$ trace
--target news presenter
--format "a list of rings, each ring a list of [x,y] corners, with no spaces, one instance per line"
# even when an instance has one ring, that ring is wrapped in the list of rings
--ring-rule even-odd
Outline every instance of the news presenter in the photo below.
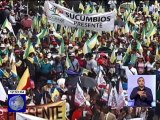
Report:
[[[137,81],[138,85],[137,87],[133,88],[132,93],[131,91],[130,99],[133,100],[134,100],[134,106],[143,107],[151,107],[151,103],[153,102],[153,97],[151,89],[145,86],[145,81],[143,77],[139,77]]]

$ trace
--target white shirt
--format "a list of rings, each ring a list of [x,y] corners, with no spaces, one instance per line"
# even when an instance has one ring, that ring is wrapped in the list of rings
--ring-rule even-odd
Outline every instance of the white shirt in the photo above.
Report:
[[[140,118],[142,118],[142,120],[146,120],[146,113],[147,115],[146,111],[140,114]]]
[[[149,62],[148,61],[145,65],[146,68],[147,66],[147,71],[154,70],[154,68],[155,62],[152,63],[152,64]]]
[[[118,53],[117,57],[117,61],[122,61],[123,59],[122,53],[119,55]]]
[[[149,11],[153,13],[155,9],[154,5],[150,5],[152,6],[149,6]]]
[[[97,73],[97,66],[98,68],[97,63],[97,61],[93,59],[89,60],[91,61],[87,61],[86,69],[87,68],[89,70],[93,69],[95,73],[96,71]]]
[[[72,64],[70,68],[69,69],[74,71],[75,69],[77,71],[79,67],[79,63],[77,59],[76,58],[72,61],[71,62]]]
[[[10,21],[12,25],[16,25],[16,21],[14,16],[10,15],[9,17],[9,21]]]
[[[67,101],[66,103],[66,115],[69,116],[70,109],[70,105]]]
[[[137,75],[138,74],[136,69],[133,67],[130,69],[129,70],[128,66],[122,66],[122,69],[124,69],[126,74],[127,79],[130,75]]]

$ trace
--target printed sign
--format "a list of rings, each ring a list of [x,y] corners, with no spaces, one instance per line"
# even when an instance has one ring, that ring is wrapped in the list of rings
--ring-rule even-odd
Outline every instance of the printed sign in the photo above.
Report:
[[[114,11],[110,12],[94,14],[82,14],[73,12],[73,11],[66,8],[55,3],[50,1],[46,1],[44,5],[44,10],[46,11],[47,17],[49,22],[56,23],[62,25],[68,26],[76,28],[87,29],[85,30],[102,31],[112,31],[114,28],[115,13]]]

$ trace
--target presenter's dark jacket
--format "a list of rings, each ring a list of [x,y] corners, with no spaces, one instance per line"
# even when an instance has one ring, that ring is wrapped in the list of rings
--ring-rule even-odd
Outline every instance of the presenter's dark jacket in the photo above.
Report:
[[[139,87],[135,87],[132,91],[130,97],[131,100],[135,99],[134,100],[134,106],[144,107],[148,107],[152,105],[151,104],[153,101],[153,97],[151,89],[147,87],[145,87],[142,91],[145,91],[146,92],[146,96],[148,97],[141,98],[139,94],[138,96],[138,93],[136,92],[141,91],[140,88]]]

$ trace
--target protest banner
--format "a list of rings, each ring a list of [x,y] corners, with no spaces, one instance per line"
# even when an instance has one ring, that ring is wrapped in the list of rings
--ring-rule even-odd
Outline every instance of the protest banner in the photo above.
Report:
[[[57,4],[53,2],[49,1],[46,1],[44,5],[44,9],[46,13],[48,20],[48,22],[54,23],[62,25],[71,27],[84,29],[88,30],[99,31],[112,31],[114,28],[115,13],[114,11],[110,12],[93,14],[84,14],[76,13],[73,11]]]
[[[29,114],[33,116],[35,116],[49,120],[66,120],[66,103],[63,101],[59,101],[61,102],[57,102],[48,104],[33,106],[27,106],[25,114]],[[6,107],[2,108],[0,108],[0,120],[8,120],[6,119],[12,120],[16,120],[16,116],[15,113],[8,113],[8,108]]]
[[[28,114],[42,118],[44,118],[50,120],[65,120],[66,116],[66,105],[64,101],[59,101],[61,102],[52,103],[43,105],[33,106],[28,106],[26,110],[27,115]]]
[[[12,112],[8,112],[8,108],[6,107],[0,107],[0,120],[17,120],[15,118],[15,114]]]
[[[26,114],[22,113],[16,113],[16,120],[48,120],[43,118],[33,116],[31,115]]]

